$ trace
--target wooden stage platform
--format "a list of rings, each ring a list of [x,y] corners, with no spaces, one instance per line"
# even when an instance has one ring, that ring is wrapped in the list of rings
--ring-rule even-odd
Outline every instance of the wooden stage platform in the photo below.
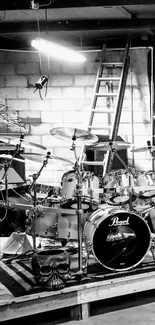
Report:
[[[153,256],[150,255],[145,257],[141,264],[134,268],[127,271],[111,272],[98,263],[96,263],[93,256],[89,257],[88,274],[80,280],[73,279],[67,282],[64,289],[56,291],[45,291],[45,289],[37,287],[35,283],[31,266],[31,258],[33,257],[28,256],[22,259],[18,258],[9,262],[4,258],[1,259],[0,264],[0,322],[4,322],[10,320],[16,320],[22,317],[59,310],[66,308],[70,308],[70,319],[87,319],[90,315],[90,306],[91,302],[105,300],[114,297],[118,297],[136,293],[155,289],[155,262]],[[71,256],[71,258],[77,259],[77,253],[75,256]]]

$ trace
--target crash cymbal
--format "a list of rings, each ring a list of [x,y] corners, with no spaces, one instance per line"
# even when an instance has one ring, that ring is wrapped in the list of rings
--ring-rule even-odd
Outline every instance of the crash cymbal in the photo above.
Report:
[[[150,148],[146,147],[138,147],[140,148],[136,147],[138,148],[134,148],[130,151],[133,152],[138,152],[136,153],[141,152],[145,152],[154,151],[155,150],[155,146],[151,146]]]
[[[28,140],[22,139],[21,147],[28,148],[30,148],[35,147],[43,150],[47,150],[47,148],[43,146],[42,145],[27,141]],[[20,139],[19,138],[15,138],[9,137],[5,136],[7,137],[0,137],[0,141],[5,143],[9,145],[16,145],[20,143]]]
[[[67,139],[67,140],[87,142],[88,141],[94,142],[98,141],[98,137],[96,135],[84,130],[76,128],[66,127],[57,127],[52,129],[51,128],[50,133],[51,135],[59,139],[63,140]]]
[[[31,161],[36,162],[42,163],[45,158],[45,155],[38,153],[24,152],[26,153],[21,153],[20,155],[24,158]],[[58,160],[62,162],[64,162],[71,165],[74,164],[72,161],[64,158],[52,155],[51,154],[48,158],[48,163],[52,164],[52,163],[57,161]]]
[[[7,154],[0,154],[0,159],[5,160],[9,160],[14,159],[12,160],[18,161],[23,163],[26,162],[22,159],[11,156],[13,155]]]
[[[9,152],[14,150],[17,148],[14,146],[9,145],[11,146],[9,146],[4,143],[0,143],[0,152],[6,152],[10,151]]]
[[[109,141],[107,142],[101,142],[95,143],[95,144],[88,147],[88,149],[91,148],[89,149],[104,151],[111,150],[109,149],[121,150],[129,148],[131,145],[131,143],[124,142],[118,141]]]

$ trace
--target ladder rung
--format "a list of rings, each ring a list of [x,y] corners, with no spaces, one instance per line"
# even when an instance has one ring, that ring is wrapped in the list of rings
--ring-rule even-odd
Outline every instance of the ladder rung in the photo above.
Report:
[[[88,128],[92,130],[107,130],[111,129],[111,126],[107,126],[99,127],[95,126],[97,127],[93,126],[89,126]]]
[[[120,81],[120,78],[118,77],[101,77],[97,79],[100,81]]]
[[[115,66],[119,67],[123,66],[123,63],[121,62],[103,62],[102,65],[111,66]]]
[[[114,113],[114,109],[93,109],[90,111],[97,113]]]
[[[98,97],[117,97],[118,94],[116,93],[96,93],[95,95]]]
[[[83,164],[88,165],[94,165],[103,166],[104,164],[104,162],[102,161],[83,161]],[[89,147],[88,148],[89,150]],[[95,151],[95,148],[94,149]],[[105,149],[105,151],[106,151],[106,150]],[[103,190],[102,189],[102,191],[103,191]]]

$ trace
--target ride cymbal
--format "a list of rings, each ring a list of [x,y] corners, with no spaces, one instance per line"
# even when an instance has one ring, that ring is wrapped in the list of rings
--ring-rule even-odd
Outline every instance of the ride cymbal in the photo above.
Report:
[[[94,142],[98,141],[98,137],[96,135],[84,130],[76,128],[66,127],[58,127],[51,129],[50,132],[51,135],[59,139],[64,140],[80,141],[84,142],[89,141]]]
[[[47,148],[39,144],[33,143],[35,142],[30,142],[24,139],[22,139],[21,143],[21,147],[28,148],[30,148],[35,147],[43,150],[47,150]],[[20,143],[20,139],[18,138],[6,137],[2,138],[4,137],[0,137],[0,141],[6,143],[8,145],[14,145],[14,146],[19,144]]]
[[[45,158],[46,158],[45,155],[38,153],[32,153],[27,152],[25,153],[21,153],[21,156],[26,159],[31,161],[36,162],[42,163]],[[48,158],[48,163],[53,163],[53,161],[58,160],[62,162],[64,162],[71,165],[74,164],[71,160],[56,156],[50,154],[50,156]]]
[[[121,150],[128,149],[131,145],[131,143],[129,143],[121,141],[110,141],[106,142],[99,142],[95,144],[88,147],[89,150],[89,148],[91,149],[103,151],[112,150],[110,149]]]

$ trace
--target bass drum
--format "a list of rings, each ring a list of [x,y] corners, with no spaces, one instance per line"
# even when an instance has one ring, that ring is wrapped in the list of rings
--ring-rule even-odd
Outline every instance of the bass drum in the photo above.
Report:
[[[86,243],[86,247],[90,250],[99,263],[106,268],[110,270],[117,271],[122,271],[131,269],[140,263],[144,258],[151,245],[151,233],[149,227],[145,221],[138,215],[129,211],[121,209],[118,207],[112,207],[106,206],[99,209],[92,214],[89,219],[85,224],[83,232]]]

